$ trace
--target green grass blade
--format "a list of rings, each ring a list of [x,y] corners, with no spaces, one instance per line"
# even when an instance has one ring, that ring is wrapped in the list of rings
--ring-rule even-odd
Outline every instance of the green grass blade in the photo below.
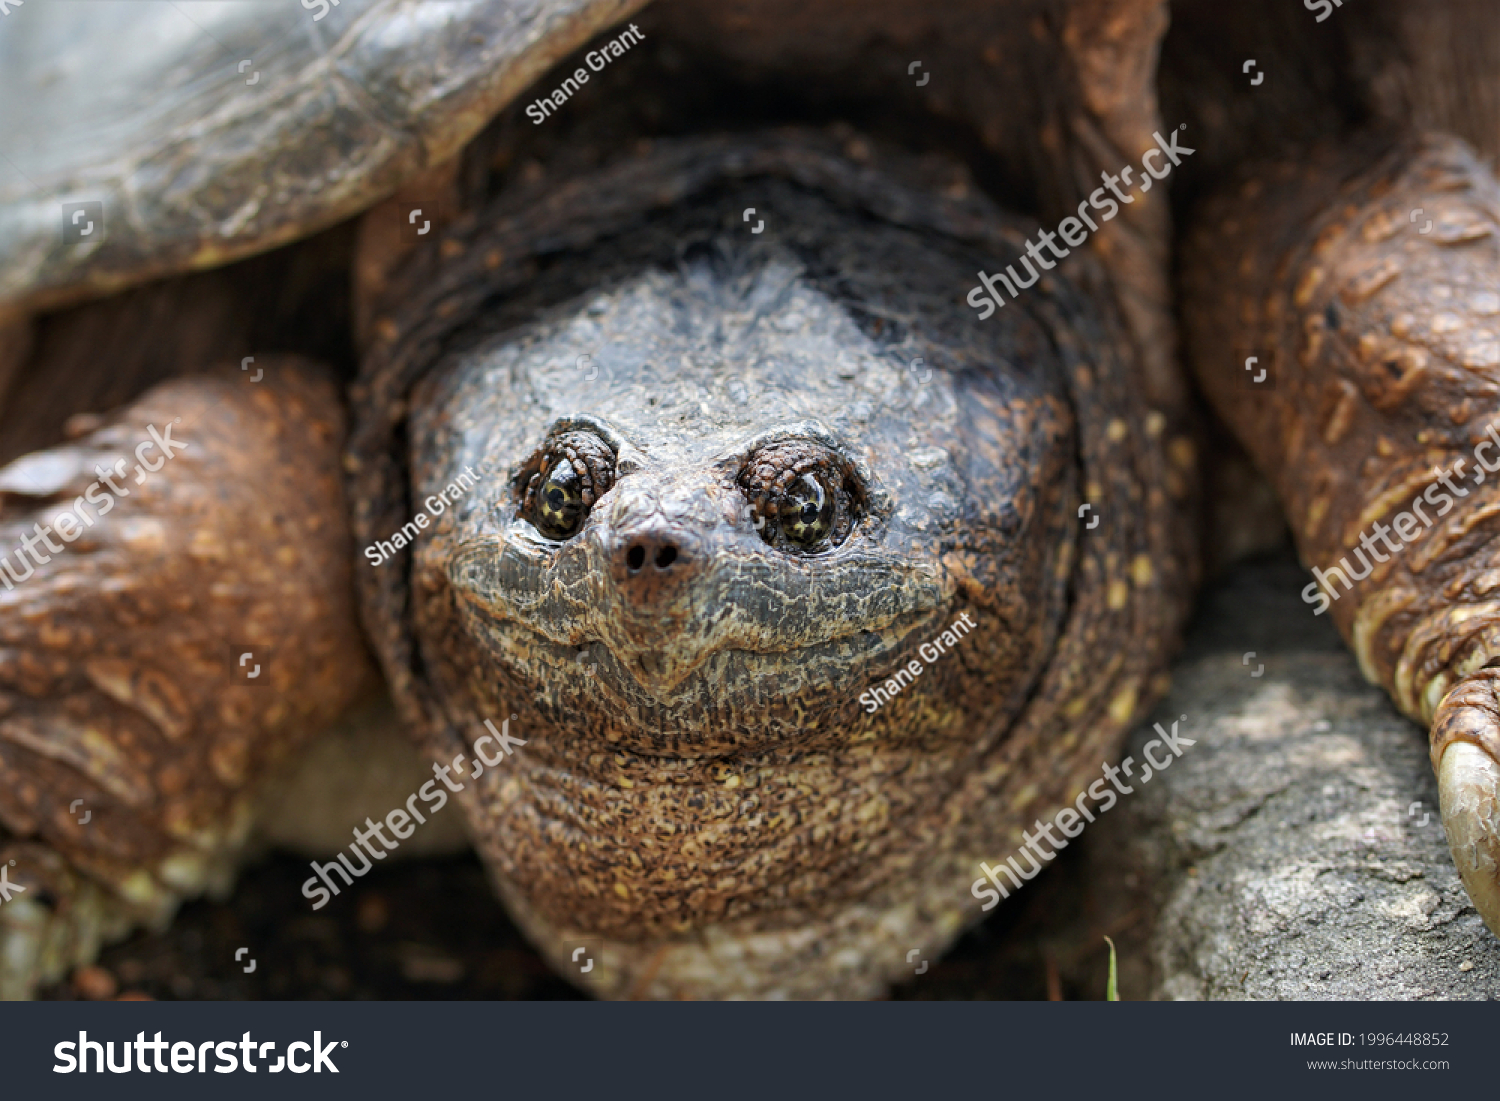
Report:
[[[1103,937],[1109,946],[1109,967],[1106,997],[1106,1001],[1119,1001],[1117,981],[1116,950],[1112,940],[1107,936]]]

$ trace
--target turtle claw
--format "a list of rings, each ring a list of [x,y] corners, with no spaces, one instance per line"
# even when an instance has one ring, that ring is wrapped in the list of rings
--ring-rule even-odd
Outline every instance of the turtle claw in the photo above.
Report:
[[[1476,744],[1466,741],[1454,741],[1444,751],[1438,771],[1441,813],[1451,852],[1469,897],[1490,930],[1500,937],[1500,764]]]
[[[1462,678],[1443,698],[1433,716],[1430,738],[1431,758],[1439,783],[1440,810],[1450,849],[1468,896],[1491,931],[1500,937],[1500,668],[1488,664]]]
[[[0,1001],[32,999],[38,987],[57,981],[75,966],[92,962],[103,943],[120,938],[135,922],[125,906],[100,886],[75,873],[62,856],[48,846],[30,841],[0,845],[0,867],[5,873],[4,897],[0,897]]]

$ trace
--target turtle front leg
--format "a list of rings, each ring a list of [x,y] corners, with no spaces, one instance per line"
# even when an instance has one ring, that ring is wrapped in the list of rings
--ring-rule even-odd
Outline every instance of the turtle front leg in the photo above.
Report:
[[[1492,931],[1500,935],[1500,668],[1500,569],[1500,190],[1490,172],[1461,141],[1441,134],[1395,142],[1375,140],[1312,152],[1294,162],[1255,167],[1201,208],[1184,253],[1183,306],[1190,356],[1210,399],[1276,486],[1303,559],[1315,576],[1302,594],[1311,615],[1331,614],[1369,680],[1386,688],[1401,711],[1427,727],[1450,846],[1470,897]]]
[[[165,383],[69,444],[24,456],[0,470],[0,824],[12,839],[0,847],[0,973],[0,997],[22,997],[139,923],[164,924],[183,898],[228,885],[249,832],[255,785],[286,755],[376,685],[353,607],[350,540],[341,482],[343,414],[335,386],[310,364],[289,358],[260,357],[261,379],[233,370]]]

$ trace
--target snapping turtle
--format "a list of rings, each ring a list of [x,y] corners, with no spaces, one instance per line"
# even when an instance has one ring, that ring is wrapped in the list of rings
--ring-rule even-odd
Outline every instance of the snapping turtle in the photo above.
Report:
[[[1433,60],[1445,43],[1476,59],[1500,40],[1494,15],[1456,0],[1420,26],[1393,4],[1240,26],[1202,2],[1152,0],[970,3],[918,14],[892,4],[417,3],[304,0],[267,32],[266,5],[229,6],[207,35],[246,67],[175,23],[147,67],[177,74],[157,105],[97,123],[76,107],[144,79],[76,8],[27,5],[0,23],[1,80],[50,98],[36,117],[6,120],[17,177],[0,196],[3,409],[0,489],[0,818],[15,896],[0,901],[0,985],[12,996],[230,876],[257,834],[322,848],[302,892],[319,909],[389,853],[437,844],[450,794],[513,916],[563,973],[615,996],[871,996],[1020,885],[1100,811],[1099,767],[1158,695],[1198,571],[1196,429],[1174,342],[1167,177],[1190,224],[1179,267],[1188,347],[1206,393],[1273,479],[1310,566],[1401,506],[1420,472],[1485,435],[1496,264],[1494,180],[1459,138],[1495,152],[1494,103]],[[1446,821],[1471,897],[1495,925],[1495,757],[1483,544],[1490,484],[1477,482],[1443,526],[1325,599],[1373,678],[1433,731]],[[426,762],[413,767],[365,703],[382,680]],[[66,309],[83,298],[257,253],[333,225],[298,246]],[[1248,40],[1269,78],[1234,86]],[[1406,202],[1434,211],[1436,234],[1401,223]]]

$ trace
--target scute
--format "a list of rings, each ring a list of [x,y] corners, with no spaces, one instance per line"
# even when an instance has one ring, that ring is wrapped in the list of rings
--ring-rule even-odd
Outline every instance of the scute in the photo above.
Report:
[[[0,311],[45,308],[187,269],[211,267],[282,244],[357,213],[423,169],[451,157],[500,109],[553,63],[601,29],[640,8],[644,0],[344,0],[335,8],[320,0],[215,0],[183,7],[169,4],[77,4],[32,0],[0,23],[0,171]],[[101,202],[104,223],[89,240],[64,241],[64,203]]]

